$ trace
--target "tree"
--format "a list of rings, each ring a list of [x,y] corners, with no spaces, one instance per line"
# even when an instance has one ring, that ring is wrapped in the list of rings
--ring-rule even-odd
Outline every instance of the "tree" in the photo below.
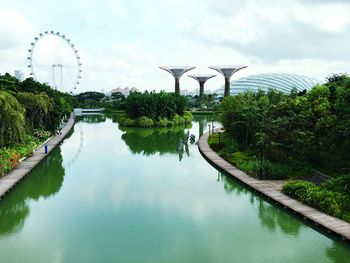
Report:
[[[126,100],[125,109],[128,116],[133,119],[136,119],[142,116],[145,116],[152,119],[157,121],[162,118],[172,119],[175,114],[183,115],[185,110],[188,108],[188,99],[184,96],[179,95],[171,93],[167,93],[163,91],[159,93],[145,91],[144,93],[134,92],[130,93]]]
[[[45,124],[49,122],[49,112],[53,110],[53,105],[52,101],[47,94],[43,92],[39,94],[36,94],[28,92],[21,92],[17,94],[18,101],[25,107],[26,111],[26,118],[28,126],[32,130],[39,128],[47,128]]]
[[[25,111],[24,107],[17,101],[15,97],[4,91],[0,91],[0,147],[5,146],[17,142],[21,142],[26,134],[25,129],[25,116],[24,118]]]
[[[1,76],[0,77],[0,90],[4,90],[10,92],[16,92],[18,84],[18,80],[14,77],[7,73],[5,75]]]

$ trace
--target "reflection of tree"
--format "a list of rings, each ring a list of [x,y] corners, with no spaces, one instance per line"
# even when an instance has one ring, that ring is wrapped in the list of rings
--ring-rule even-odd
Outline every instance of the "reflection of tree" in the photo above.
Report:
[[[198,122],[199,128],[199,136],[202,136],[204,132],[204,129],[209,125],[207,124],[211,124],[211,121],[219,121],[219,115],[215,114],[209,114],[207,115],[194,115],[193,120],[193,122]]]
[[[62,157],[60,148],[57,148],[51,152],[49,156],[38,165],[21,183],[0,202],[0,235],[8,235],[16,232],[22,229],[25,220],[29,213],[28,201],[31,199],[37,200],[41,197],[47,198],[57,193],[60,189],[62,185],[64,176],[64,169],[62,166]]]
[[[326,249],[326,254],[329,259],[330,259],[335,263],[350,263],[350,250],[348,246],[347,248],[347,244],[343,244],[341,243],[335,244],[335,241],[332,246]]]
[[[141,153],[145,155],[152,155],[158,152],[158,153],[162,154],[167,153],[178,153],[179,139],[184,139],[186,126],[175,126],[177,127],[163,128],[130,128],[120,127],[121,130],[125,132],[121,138],[128,146],[133,153]]]
[[[275,231],[279,228],[283,233],[290,235],[297,236],[302,226],[302,224],[287,214],[282,210],[277,207],[271,205],[249,191],[243,186],[239,184],[229,177],[224,174],[220,174],[218,178],[219,180],[224,182],[224,187],[225,191],[229,193],[234,193],[237,197],[243,194],[247,195],[248,193],[250,196],[250,203],[257,203],[258,207],[258,215],[261,222],[262,226],[267,227],[271,231]]]
[[[85,115],[77,116],[76,119],[78,121],[82,121],[88,123],[98,123],[105,122],[106,118],[107,117],[103,114],[89,114]]]
[[[227,193],[233,193],[236,195],[234,196],[239,196],[243,194],[247,194],[248,192],[248,190],[241,185],[237,183],[234,179],[227,175],[222,173],[220,173],[218,179],[219,180],[224,182],[224,188]]]
[[[280,209],[266,202],[259,198],[258,208],[259,214],[259,218],[262,226],[266,227],[271,231],[275,231],[279,228],[284,233],[290,235],[296,236],[299,234],[300,230],[303,225]]]

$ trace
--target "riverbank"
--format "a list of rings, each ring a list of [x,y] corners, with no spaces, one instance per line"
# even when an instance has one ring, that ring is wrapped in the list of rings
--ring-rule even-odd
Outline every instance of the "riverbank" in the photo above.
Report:
[[[350,224],[344,221],[321,212],[315,209],[305,205],[289,197],[281,192],[282,185],[287,181],[283,180],[259,180],[250,176],[238,169],[222,158],[214,151],[210,147],[208,143],[209,133],[206,133],[199,138],[198,145],[199,150],[204,158],[211,164],[240,181],[244,184],[266,197],[298,214],[304,218],[323,228],[327,231],[335,234],[345,240],[350,242]]]
[[[32,156],[25,159],[19,164],[11,171],[2,177],[0,179],[0,199],[9,191],[23,178],[41,161],[60,143],[62,142],[65,137],[74,125],[75,123],[75,119],[72,113],[68,121],[61,131],[61,134],[56,135],[51,138],[45,143],[43,144],[34,151]],[[45,146],[47,146],[47,154],[45,154]]]

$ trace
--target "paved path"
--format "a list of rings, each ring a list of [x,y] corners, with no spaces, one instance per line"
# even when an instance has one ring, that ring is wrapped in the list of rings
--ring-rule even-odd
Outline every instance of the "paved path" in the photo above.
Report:
[[[303,204],[286,195],[281,192],[281,188],[285,181],[262,180],[258,180],[248,175],[244,172],[238,169],[222,158],[210,148],[208,141],[208,132],[200,137],[198,144],[199,149],[202,155],[212,164],[222,170],[231,175],[251,188],[264,195],[269,199],[273,200],[281,205],[285,208],[288,208],[293,211],[302,216],[302,217],[311,221],[315,224],[320,226],[329,232],[331,232],[339,236],[346,241],[350,241],[350,224],[344,221],[326,214],[316,209]]]
[[[8,192],[24,177],[42,160],[48,155],[45,152],[44,145],[48,145],[48,153],[52,151],[65,137],[74,125],[75,121],[72,113],[71,116],[64,128],[62,130],[62,135],[56,135],[49,139],[46,143],[41,146],[34,152],[32,156],[25,159],[10,172],[4,176],[0,178],[0,199]]]

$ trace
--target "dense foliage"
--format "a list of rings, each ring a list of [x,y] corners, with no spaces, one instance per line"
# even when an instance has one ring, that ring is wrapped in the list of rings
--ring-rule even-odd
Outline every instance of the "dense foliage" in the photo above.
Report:
[[[125,102],[125,107],[126,115],[120,117],[119,123],[123,126],[127,126],[150,127],[155,126],[164,127],[174,125],[181,125],[190,123],[192,120],[192,114],[184,112],[188,106],[188,101],[186,97],[175,94],[163,92],[158,93],[145,91],[144,93],[134,92],[130,93]]]
[[[211,148],[218,152],[219,155],[228,161],[235,166],[253,176],[260,179],[278,179],[295,178],[299,178],[308,174],[310,170],[310,166],[300,165],[296,163],[280,163],[272,162],[268,160],[261,160],[260,156],[254,155],[253,151],[237,143],[230,133],[225,132],[223,133],[215,133],[210,135],[209,142]],[[219,140],[219,135],[220,137],[220,143]]]
[[[19,143],[13,144],[9,146],[0,148],[0,177],[9,171],[13,168],[19,163],[20,159],[31,154],[40,144],[42,142],[47,139],[50,135],[50,133],[41,133],[41,137],[32,136],[28,135],[25,135],[23,140]]]
[[[260,156],[273,163],[284,164],[291,166],[309,165],[315,168],[340,174],[349,173],[350,169],[350,79],[347,75],[331,76],[326,84],[315,87],[307,92],[298,93],[294,90],[289,95],[274,91],[253,93],[249,92],[232,97],[225,98],[221,104],[222,115],[221,120],[224,126],[236,142],[253,155]]]
[[[74,99],[71,95],[57,91],[44,84],[39,83],[30,78],[20,82],[14,77],[7,73],[4,75],[0,75],[0,167],[0,176],[13,168],[18,162],[20,158],[31,153],[39,144],[50,136],[50,134],[56,130],[60,124],[62,119],[72,111],[73,107]]]
[[[217,94],[213,93],[215,94],[205,94],[201,97],[197,95],[193,96],[188,95],[186,96],[188,99],[189,103],[189,107],[198,111],[214,111],[218,110],[219,106],[219,101],[217,98]]]
[[[25,117],[24,119],[25,110],[23,106],[17,101],[15,97],[11,95],[7,92],[0,90],[0,147],[10,142],[19,142],[23,140],[25,133]]]
[[[145,91],[144,93],[134,92],[130,93],[126,100],[126,113],[130,118],[135,119],[144,116],[150,118],[154,120],[158,120],[164,118],[172,119],[175,114],[183,115],[188,106],[188,101],[186,97],[171,93],[167,93],[163,91],[159,93]]]
[[[333,216],[335,216],[350,222],[350,192],[349,188],[350,184],[350,176],[344,176],[332,179],[318,186],[310,182],[300,180],[288,182],[283,186],[282,191],[286,194],[306,204],[314,207]]]
[[[106,113],[111,112],[113,112],[121,110],[124,110],[125,106],[126,97],[120,92],[115,92],[110,95],[110,96],[103,93],[97,92],[85,92],[74,96],[76,100],[74,106],[77,108],[91,109],[92,108],[104,108]]]
[[[75,96],[77,102],[75,106],[78,108],[86,108],[84,109],[93,108],[104,108],[105,104],[104,105],[103,99],[105,98],[105,94],[98,92],[83,92],[85,93],[81,93]]]

